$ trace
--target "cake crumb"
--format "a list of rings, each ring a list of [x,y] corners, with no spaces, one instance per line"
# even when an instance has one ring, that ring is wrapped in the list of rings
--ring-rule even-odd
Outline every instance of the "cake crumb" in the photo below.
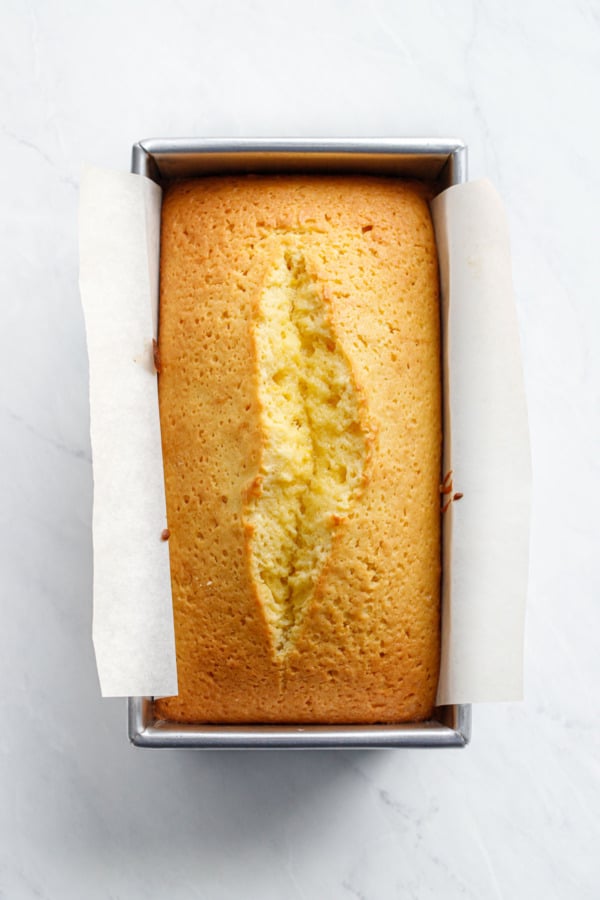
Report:
[[[161,371],[161,362],[159,346],[156,340],[154,338],[152,341],[153,354],[153,358],[154,368],[159,375]]]

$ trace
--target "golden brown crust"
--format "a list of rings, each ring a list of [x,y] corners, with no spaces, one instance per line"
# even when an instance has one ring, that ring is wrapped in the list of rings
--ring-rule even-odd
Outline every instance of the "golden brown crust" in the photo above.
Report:
[[[180,694],[157,702],[158,716],[180,722],[395,722],[427,718],[433,706],[439,666],[439,497],[441,429],[437,258],[428,207],[421,190],[394,179],[286,176],[195,179],[175,184],[165,192],[162,217],[159,389]],[[249,560],[249,537],[243,523],[249,496],[260,488],[261,430],[253,323],[258,298],[281,247],[292,236],[301,247],[309,274],[330,304],[332,323],[359,390],[371,448],[360,495],[347,515],[336,522],[330,551],[292,649],[284,656],[275,655]]]

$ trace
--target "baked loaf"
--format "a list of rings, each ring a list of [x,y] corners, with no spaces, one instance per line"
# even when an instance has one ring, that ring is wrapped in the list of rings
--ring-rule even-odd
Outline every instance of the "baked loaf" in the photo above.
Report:
[[[441,399],[437,257],[426,197],[421,186],[392,179],[356,177],[251,176],[202,178],[176,183],[165,192],[162,215],[159,390],[180,695],[156,701],[158,717],[183,722],[365,723],[415,721],[429,717],[434,703],[439,661],[440,504]]]

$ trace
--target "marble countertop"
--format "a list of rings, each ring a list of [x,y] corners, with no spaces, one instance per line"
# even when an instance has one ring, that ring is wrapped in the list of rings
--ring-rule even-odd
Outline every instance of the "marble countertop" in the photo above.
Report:
[[[170,898],[360,898],[597,898],[600,894],[600,739],[596,694],[600,681],[598,571],[600,323],[595,226],[599,196],[600,10],[596,2],[457,3],[321,2],[111,2],[91,4],[4,0],[0,8],[0,134],[3,255],[0,408],[0,498],[3,622],[0,631],[1,714],[0,899],[31,900]],[[91,643],[91,472],[85,339],[77,285],[77,186],[82,161],[127,169],[131,143],[145,136],[340,136],[457,135],[469,143],[471,176],[487,175],[496,183],[508,206],[530,418],[534,474],[530,587],[526,635],[526,701],[474,709],[473,742],[465,751],[221,752],[138,751],[127,743],[124,701],[100,700]]]

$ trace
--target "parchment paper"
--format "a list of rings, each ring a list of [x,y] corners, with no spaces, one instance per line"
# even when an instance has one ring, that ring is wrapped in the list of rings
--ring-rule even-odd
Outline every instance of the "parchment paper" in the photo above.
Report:
[[[87,168],[82,175],[80,199],[80,288],[86,325],[90,376],[91,435],[94,481],[93,535],[94,555],[94,596],[93,637],[102,696],[176,695],[177,685],[168,543],[160,538],[166,523],[166,515],[156,377],[153,362],[152,338],[156,336],[161,189],[145,177]]]
[[[487,179],[449,188],[432,202],[442,284],[445,398],[444,423],[444,472],[452,471],[453,491],[465,495],[444,513],[444,537],[441,668],[437,704],[521,699],[522,695],[523,633],[528,567],[530,488],[531,477],[528,429],[517,322],[512,283],[508,227],[500,198]]]
[[[530,473],[527,422],[505,216],[497,193],[486,180],[449,188],[433,202],[443,293],[445,393],[445,471],[453,470],[451,495],[463,493],[444,513],[444,561],[441,670],[437,703],[441,704],[521,698],[523,625],[527,575]],[[156,380],[150,344],[156,328],[160,188],[141,176],[87,169],[82,180],[80,212],[81,258],[81,290],[88,336],[94,482],[94,642],[103,696],[177,694],[168,548],[159,538],[165,525],[165,505]]]

